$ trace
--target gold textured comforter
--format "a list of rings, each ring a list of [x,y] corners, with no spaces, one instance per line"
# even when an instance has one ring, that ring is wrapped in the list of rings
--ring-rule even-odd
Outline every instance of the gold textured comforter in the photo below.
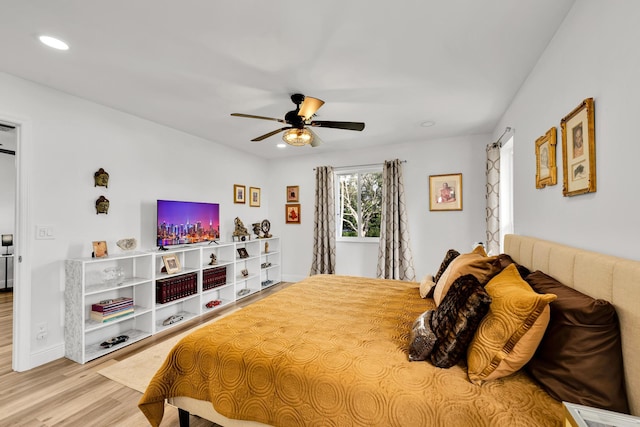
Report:
[[[433,301],[419,298],[418,283],[329,275],[311,277],[190,334],[176,345],[151,381],[138,405],[153,426],[159,425],[163,415],[165,398],[183,396],[210,401],[219,413],[230,418],[252,420],[277,426],[554,426],[561,425],[562,405],[550,397],[522,372],[478,387],[470,383],[463,365],[441,370],[426,362],[408,362],[407,350],[412,322],[424,311],[433,307]]]

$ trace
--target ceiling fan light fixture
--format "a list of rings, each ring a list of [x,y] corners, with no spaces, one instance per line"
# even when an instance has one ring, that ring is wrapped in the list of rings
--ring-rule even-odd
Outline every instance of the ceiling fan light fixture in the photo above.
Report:
[[[50,36],[42,35],[40,37],[39,35],[39,40],[44,44],[52,48],[59,50],[68,50],[69,48],[68,44],[61,40]]]
[[[305,128],[302,129],[294,128],[286,131],[283,135],[283,140],[288,144],[295,146],[303,146],[310,143],[313,139],[313,136],[310,131]]]

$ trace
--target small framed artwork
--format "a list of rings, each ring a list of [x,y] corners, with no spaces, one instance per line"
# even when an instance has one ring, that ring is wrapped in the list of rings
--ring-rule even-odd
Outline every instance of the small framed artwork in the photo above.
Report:
[[[246,186],[242,185],[234,184],[234,203],[244,204],[246,201]]]
[[[164,266],[168,274],[172,274],[177,273],[181,271],[181,265],[178,256],[175,254],[168,254],[162,256]]]
[[[572,196],[596,191],[596,172],[594,104],[593,98],[588,98],[561,120],[563,157],[563,196]]]
[[[251,187],[250,186],[249,193],[249,205],[252,207],[260,207],[261,188]]]
[[[557,143],[556,128],[554,127],[548,130],[545,135],[540,137],[536,141],[536,188],[543,188],[546,186],[557,185],[556,145]]]
[[[96,258],[100,258],[108,256],[108,252],[107,245],[106,241],[94,241],[92,242],[93,248],[93,256]]]
[[[248,258],[249,256],[248,252],[247,252],[246,248],[242,247],[241,248],[237,248],[237,250],[238,254],[241,259]]]
[[[462,173],[453,174],[433,175],[429,176],[429,201],[430,211],[447,211],[462,210]]]
[[[286,199],[287,203],[294,202],[299,202],[299,186],[287,186],[287,194]]]
[[[301,209],[300,204],[286,204],[285,209],[286,220],[286,224],[301,224]]]

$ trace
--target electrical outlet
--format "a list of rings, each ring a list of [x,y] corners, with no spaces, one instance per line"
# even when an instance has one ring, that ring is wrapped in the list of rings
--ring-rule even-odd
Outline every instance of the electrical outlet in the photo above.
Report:
[[[46,322],[42,322],[42,323],[37,324],[37,332],[40,333],[46,333],[47,331],[47,324]]]
[[[37,328],[36,333],[36,340],[40,341],[45,340],[48,334],[47,326],[48,326],[46,322],[43,322],[36,325]]]

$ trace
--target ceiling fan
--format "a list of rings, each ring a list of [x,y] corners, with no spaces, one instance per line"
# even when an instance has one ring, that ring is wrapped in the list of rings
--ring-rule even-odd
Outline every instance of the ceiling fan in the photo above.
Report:
[[[283,119],[238,113],[232,113],[231,116],[275,121],[289,125],[260,136],[250,140],[255,142],[263,140],[284,131],[283,140],[291,145],[300,146],[308,144],[315,148],[322,142],[315,132],[308,127],[320,127],[360,131],[364,129],[366,123],[358,122],[348,122],[330,121],[312,120],[315,114],[324,103],[321,99],[306,97],[302,94],[294,94],[290,96],[292,101],[296,105],[296,109],[286,113]]]

